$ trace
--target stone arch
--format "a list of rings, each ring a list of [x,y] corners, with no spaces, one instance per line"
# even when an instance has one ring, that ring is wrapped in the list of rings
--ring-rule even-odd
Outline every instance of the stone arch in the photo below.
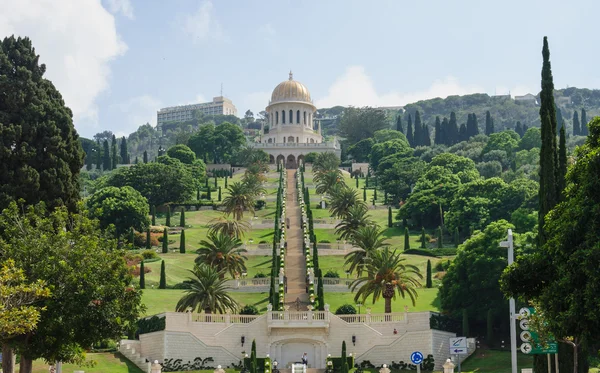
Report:
[[[273,338],[276,340],[269,346],[270,355],[276,357],[282,369],[283,368],[289,368],[291,363],[297,362],[300,358],[298,355],[303,351],[308,353],[308,364],[310,368],[322,369],[326,369],[325,362],[329,351],[327,346],[322,337],[302,338],[286,336],[278,337]]]
[[[305,126],[307,123],[307,117],[306,113],[307,114],[305,110],[303,113],[303,121]]]
[[[302,153],[300,156],[299,154],[297,158],[298,164],[299,165],[301,165],[299,164],[304,163],[304,156]]]
[[[282,162],[285,166],[285,157],[281,154],[277,156],[276,161],[277,164],[280,164]]]
[[[271,164],[275,163],[275,159],[273,155],[269,155],[269,163]]]
[[[296,115],[296,124],[300,124],[301,123],[300,120],[300,110],[297,110]]]
[[[272,143],[273,141],[272,140],[274,139],[270,138],[268,139],[268,143]]]
[[[292,168],[292,169],[297,167],[296,164],[296,159],[294,155],[290,154],[289,156],[288,154],[285,164],[287,169],[288,168]]]
[[[275,112],[275,121],[276,123],[274,124],[279,124],[279,112],[277,112],[279,111]]]
[[[314,139],[312,137],[310,140],[310,143],[315,143]]]
[[[288,136],[287,141],[289,143],[294,143],[295,139],[294,140],[294,136]]]
[[[290,109],[289,112],[289,123],[292,124],[293,124],[293,110]]]
[[[282,124],[285,124],[286,123],[286,119],[285,110],[282,110]]]

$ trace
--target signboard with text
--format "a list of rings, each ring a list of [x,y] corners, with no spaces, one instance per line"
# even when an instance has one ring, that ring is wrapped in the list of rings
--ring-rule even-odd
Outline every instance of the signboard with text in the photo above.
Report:
[[[520,334],[520,338],[523,343],[521,344],[520,349],[522,353],[530,355],[541,354],[556,354],[558,351],[558,344],[553,340],[542,343],[538,334],[533,330],[530,329],[529,318],[531,314],[535,313],[534,308],[522,308],[519,312],[519,325],[522,331]]]

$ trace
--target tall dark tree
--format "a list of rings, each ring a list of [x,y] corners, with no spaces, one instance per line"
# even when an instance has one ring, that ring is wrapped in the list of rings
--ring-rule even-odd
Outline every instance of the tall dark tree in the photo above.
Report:
[[[410,114],[409,113],[407,128],[406,137],[411,147],[414,147],[414,138],[413,131],[412,118]]]
[[[448,125],[448,144],[451,145],[455,144],[459,142],[459,132],[456,115],[452,110],[450,117],[450,119]]]
[[[109,145],[108,140],[105,139],[103,143],[103,169],[104,171],[108,171],[112,169],[112,165],[110,153],[110,149]]]
[[[84,164],[82,147],[73,124],[71,110],[66,107],[62,97],[51,82],[43,77],[47,67],[40,63],[29,38],[16,38],[13,36],[3,39],[0,45],[0,212],[12,201],[22,199],[28,204],[35,204],[43,200],[50,209],[63,205],[73,212],[80,198],[79,173]]]
[[[459,142],[468,140],[469,136],[467,132],[467,127],[465,123],[462,123],[459,129]]]
[[[556,126],[557,124],[556,132],[557,134],[560,132],[560,128],[564,125],[564,120],[562,114],[562,112],[559,107],[555,105],[556,119]]]
[[[432,288],[432,269],[431,260],[428,259],[427,261],[426,272],[426,288]]]
[[[572,119],[573,123],[573,136],[580,136],[582,133],[579,119],[579,115],[577,111],[574,111]]]
[[[405,228],[404,233],[404,249],[405,251],[410,250],[410,237],[409,230],[406,226]]]
[[[143,163],[148,163],[148,154],[146,150],[145,150],[143,154]]]
[[[438,145],[441,144],[442,144],[441,135],[442,130],[441,129],[441,122],[439,116],[436,116],[435,123],[434,144]]]
[[[145,289],[145,274],[144,261],[142,260],[140,264],[140,274],[139,283],[140,289]]]
[[[422,130],[423,146],[431,146],[431,139],[428,125],[424,124]]]
[[[559,200],[563,200],[564,190],[566,183],[567,163],[566,140],[565,128],[563,125],[560,130],[559,144],[558,153],[559,163],[558,168],[557,191],[559,195]]]
[[[398,115],[396,122],[396,130],[402,133],[404,133],[404,130],[402,124],[402,119],[401,115]]]
[[[180,249],[179,247],[180,253],[186,253],[185,233],[185,230],[181,230],[180,241]]]
[[[479,134],[479,130],[477,120],[476,114],[474,113],[473,113],[469,115],[469,119],[467,122],[467,133],[469,138],[475,136]]]
[[[586,112],[584,108],[582,108],[581,113],[581,135],[584,136],[588,136],[589,134],[588,124]]]
[[[445,116],[441,122],[440,129],[440,133],[439,137],[440,143],[438,144],[450,145],[449,141],[448,140],[448,130],[449,124],[448,120]]]
[[[96,147],[97,151],[95,153],[95,159],[96,169],[98,170],[102,170],[103,160],[102,153],[102,149],[100,146],[99,142],[97,142],[97,146]]]
[[[421,240],[420,238],[421,245],[420,247],[424,249],[425,247],[426,249],[426,238],[425,229],[426,228],[422,227],[421,236]]]
[[[166,219],[165,225],[168,227],[172,226],[171,225],[171,217],[170,206],[167,206]]]
[[[414,147],[423,145],[423,140],[421,116],[418,110],[415,113],[414,130],[413,139],[414,143]]]
[[[522,125],[520,121],[517,121],[516,127],[515,128],[515,132],[522,138],[524,134]]]
[[[541,104],[540,108],[541,132],[542,145],[540,151],[540,176],[539,199],[538,224],[538,238],[540,246],[544,244],[547,238],[544,227],[544,219],[546,215],[558,202],[557,183],[558,166],[557,161],[556,136],[556,116],[554,98],[553,94],[554,88],[547,37],[544,37],[542,54],[543,56],[543,64],[541,78],[541,88],[540,96]]]
[[[166,227],[165,227],[163,231],[162,244],[162,253],[168,253],[168,239],[169,241],[168,235],[168,231]]]
[[[180,217],[180,221],[179,226],[181,227],[185,227],[185,208],[183,207],[181,208]]]
[[[150,250],[152,246],[151,243],[151,231],[149,226],[146,231],[146,239],[145,246],[147,250]]]
[[[116,169],[118,164],[119,164],[119,157],[117,149],[117,141],[115,136],[114,134],[112,138],[111,151],[111,163],[112,169]]]
[[[161,262],[161,268],[159,285],[159,289],[166,289],[166,271],[165,262],[163,259]]]
[[[125,136],[123,136],[121,140],[120,147],[120,156],[123,164],[129,164],[129,156],[127,146],[127,141]]]
[[[489,111],[486,111],[485,133],[488,136],[494,133],[494,129],[493,120]]]

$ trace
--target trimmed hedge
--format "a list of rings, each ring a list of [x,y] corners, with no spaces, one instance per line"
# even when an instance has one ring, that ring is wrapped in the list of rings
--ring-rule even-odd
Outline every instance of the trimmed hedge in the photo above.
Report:
[[[153,332],[158,331],[164,330],[166,326],[166,321],[165,317],[152,316],[154,317],[137,320],[137,324],[138,328],[137,332],[139,335]]]
[[[441,249],[411,249],[404,251],[405,254],[409,254],[425,256],[431,257],[452,256],[457,255],[457,248],[443,248]]]
[[[340,357],[330,357],[326,359],[332,362],[334,371],[340,371],[342,367],[342,358]],[[354,357],[352,356],[348,356],[349,357],[346,357],[347,365],[351,370],[353,366],[354,368]]]
[[[265,362],[268,361],[270,366],[272,365],[271,363],[271,359],[269,358],[261,358],[257,357],[256,359],[257,363],[257,371],[260,372],[264,372],[265,370]],[[246,369],[250,369],[251,362],[251,358],[249,357],[245,357],[243,361],[243,365]],[[269,368],[269,371],[271,371],[271,368]]]

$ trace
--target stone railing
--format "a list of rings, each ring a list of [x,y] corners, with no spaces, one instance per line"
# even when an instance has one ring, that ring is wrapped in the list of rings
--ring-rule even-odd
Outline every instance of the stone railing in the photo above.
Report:
[[[408,319],[406,313],[379,313],[375,314],[367,313],[368,314],[356,315],[338,315],[339,318],[348,323],[362,323],[366,324],[377,323],[395,323],[402,322],[406,323]]]
[[[330,311],[270,311],[267,314],[267,322],[269,329],[276,327],[286,328],[305,327],[309,327],[328,328],[330,320]]]
[[[327,142],[325,143],[255,143],[251,146],[258,149],[263,148],[290,147],[307,148],[317,148],[338,149],[337,143]]]
[[[250,323],[261,317],[260,315],[248,315],[226,314],[192,314],[192,322],[209,323],[214,323],[237,324],[245,324]]]

